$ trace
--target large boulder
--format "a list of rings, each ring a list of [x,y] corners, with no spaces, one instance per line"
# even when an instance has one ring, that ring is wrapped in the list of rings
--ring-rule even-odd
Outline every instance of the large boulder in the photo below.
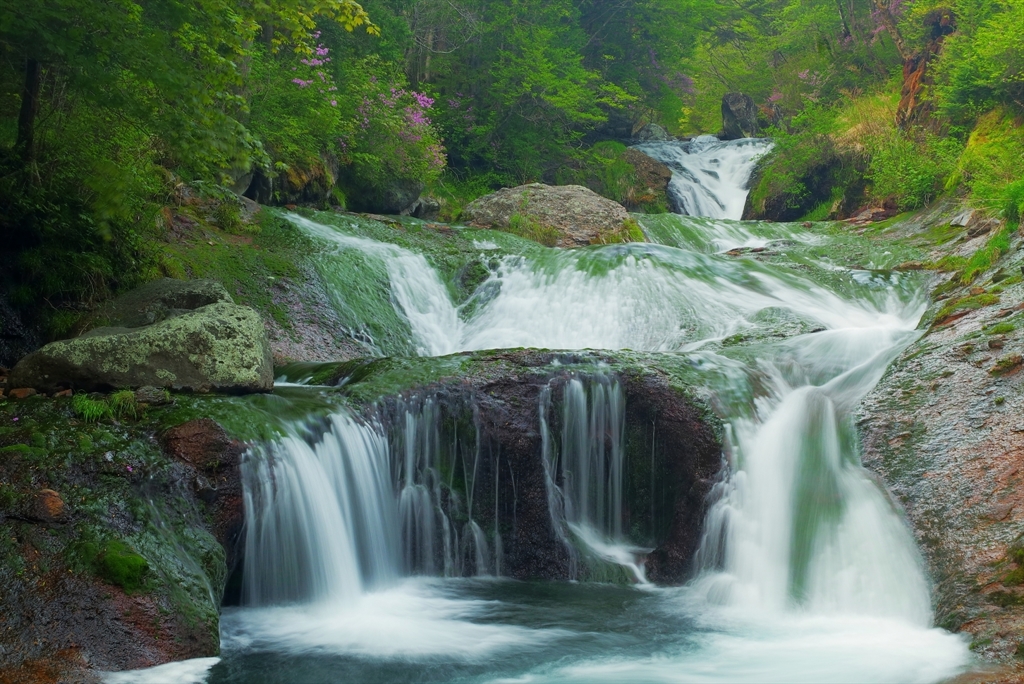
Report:
[[[634,239],[642,240],[642,235],[630,230],[632,222],[625,208],[620,204],[601,196],[587,188],[579,185],[551,186],[537,183],[510,188],[505,188],[470,202],[463,211],[462,220],[474,227],[499,229],[517,233],[527,230],[526,236],[536,239],[535,234],[544,237],[540,241],[559,247],[573,247]]]
[[[251,308],[234,304],[221,286],[208,282],[179,283],[158,281],[111,303],[100,315],[109,324],[72,339],[51,343],[22,359],[12,371],[8,384],[14,388],[27,387],[50,393],[62,389],[103,390],[152,386],[188,391],[261,392],[273,389],[273,374],[270,347],[261,317]]]
[[[717,136],[721,139],[728,140],[755,137],[761,132],[757,120],[758,109],[751,97],[739,92],[733,92],[724,94],[721,105],[723,124],[722,132]]]

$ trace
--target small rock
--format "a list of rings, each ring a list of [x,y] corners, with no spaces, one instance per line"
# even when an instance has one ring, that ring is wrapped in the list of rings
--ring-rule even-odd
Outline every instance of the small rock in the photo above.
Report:
[[[974,209],[966,209],[950,221],[950,226],[963,227],[968,226],[974,217]]]
[[[165,390],[152,386],[144,386],[135,391],[135,398],[138,403],[154,406],[159,406],[173,403],[173,400]]]
[[[977,296],[985,293],[984,288],[976,286],[969,289],[969,291],[971,296]]]
[[[59,391],[53,394],[53,398],[70,398],[73,394],[73,390],[69,389]]]
[[[895,266],[894,270],[901,271],[918,271],[924,269],[924,264],[919,261],[907,261]]]
[[[1002,349],[1005,343],[1005,339],[1001,337],[993,337],[988,341],[988,345],[990,349]]]
[[[33,500],[32,517],[42,522],[52,523],[59,522],[65,518],[65,505],[62,499],[58,493],[51,489],[41,489],[35,496]]]
[[[221,425],[209,418],[195,419],[166,430],[160,437],[165,454],[194,466],[202,471],[209,473],[236,466],[246,446],[230,437]]]
[[[8,397],[15,399],[24,399],[36,395],[37,391],[32,388],[17,388],[15,389],[11,389],[8,393]]]

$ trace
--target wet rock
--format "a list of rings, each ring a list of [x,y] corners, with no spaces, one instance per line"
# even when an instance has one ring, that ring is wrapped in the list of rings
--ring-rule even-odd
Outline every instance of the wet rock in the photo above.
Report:
[[[354,211],[394,215],[409,214],[426,185],[419,180],[395,179],[379,185],[368,185],[364,179],[348,177],[346,187],[348,202],[348,208]]]
[[[755,137],[761,132],[757,120],[758,110],[752,98],[742,93],[732,92],[723,95],[721,108],[722,116],[722,130],[718,137],[723,140],[731,140],[750,137]]]
[[[410,215],[416,218],[429,221],[433,221],[438,219],[441,209],[441,203],[437,198],[430,196],[425,196],[417,198],[410,206],[403,210],[403,214]]]
[[[34,519],[46,523],[55,523],[63,521],[66,518],[64,502],[58,493],[51,489],[42,489],[33,497],[31,514]]]
[[[548,406],[546,418],[553,441],[560,443],[566,386],[573,378],[606,383],[611,372],[621,386],[625,402],[624,475],[623,528],[632,544],[653,550],[647,558],[647,577],[662,584],[678,584],[692,576],[694,556],[701,536],[708,495],[722,466],[719,427],[705,405],[672,386],[665,375],[623,362],[614,354],[569,353],[517,350],[464,355],[441,362],[452,365],[452,374],[425,385],[413,383],[396,393],[390,386],[384,396],[372,400],[370,388],[378,376],[419,368],[439,363],[432,359],[379,360],[339,365],[335,380],[367,401],[370,410],[387,424],[405,426],[407,412],[417,415],[428,401],[434,408],[441,444],[456,444],[441,467],[472,474],[472,493],[459,484],[450,490],[443,484],[441,506],[450,520],[466,522],[468,514],[489,537],[500,529],[504,553],[501,574],[518,579],[586,579],[590,567],[583,550],[576,557],[553,521],[559,515],[550,508],[539,407]],[[475,571],[474,556],[467,554],[463,566],[468,575]],[[553,474],[557,485],[566,486],[561,471]],[[443,567],[443,558],[436,558],[434,567]],[[541,403],[546,393],[551,404]]]
[[[604,236],[617,233],[623,230],[629,215],[621,204],[600,196],[587,188],[578,185],[554,186],[535,183],[527,185],[503,189],[473,201],[463,210],[462,219],[470,226],[484,228],[509,229],[511,224],[524,218],[535,223],[542,228],[557,232],[556,245],[560,247],[577,247],[601,242]]]
[[[236,468],[240,458],[245,449],[242,443],[231,439],[220,424],[209,418],[201,418],[186,422],[163,432],[160,441],[165,453],[171,457],[187,463],[207,473],[215,473],[226,468]]]
[[[634,140],[638,142],[658,142],[669,141],[674,139],[663,126],[653,123],[649,123],[638,130],[634,135]]]
[[[166,390],[151,386],[144,386],[135,391],[135,398],[137,403],[153,406],[160,406],[173,403],[173,399]]]
[[[68,390],[62,390],[54,393],[52,398],[71,398],[73,395],[73,390],[67,389]]]
[[[162,450],[168,456],[190,466],[198,471],[192,480],[193,492],[209,506],[212,532],[225,551],[228,575],[235,571],[241,558],[241,537],[244,519],[244,510],[239,465],[246,448],[245,444],[231,438],[220,424],[208,417],[188,421],[164,431],[159,437]]]
[[[274,385],[269,342],[261,318],[253,309],[225,302],[219,302],[171,316],[153,324],[135,328],[121,327],[97,328],[77,338],[51,343],[26,357],[13,369],[11,383],[48,392],[71,388],[94,391],[151,386],[188,391],[221,391],[235,393],[270,391]]]
[[[28,398],[37,394],[36,389],[25,387],[18,387],[8,391],[6,395],[10,398],[19,400]]]
[[[638,188],[647,194],[652,195],[654,200],[660,200],[668,207],[667,189],[673,173],[669,167],[634,148],[629,148],[622,154],[622,159],[634,167]],[[632,202],[624,200],[626,208],[632,211],[640,211],[641,197],[633,197]]]

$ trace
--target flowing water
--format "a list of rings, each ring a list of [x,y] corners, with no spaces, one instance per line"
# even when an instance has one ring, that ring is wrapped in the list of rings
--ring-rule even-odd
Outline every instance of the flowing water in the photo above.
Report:
[[[444,501],[451,449],[461,449],[461,479],[480,478],[480,440],[452,446],[440,437],[438,407],[422,396],[397,407],[386,422],[358,420],[341,410],[328,420],[294,424],[289,437],[252,449],[245,462],[247,537],[243,607],[226,608],[222,622],[223,656],[207,673],[208,682],[467,681],[536,682],[939,682],[969,665],[963,640],[931,626],[930,587],[912,535],[885,489],[860,466],[853,411],[892,361],[913,339],[926,304],[915,274],[841,268],[826,257],[833,238],[787,226],[677,216],[641,220],[652,243],[508,254],[481,242],[489,272],[469,299],[455,303],[442,273],[422,254],[360,236],[357,231],[293,216],[295,222],[336,249],[387,271],[391,306],[403,323],[409,347],[421,356],[506,347],[630,349],[689,368],[726,424],[726,466],[714,490],[693,580],[686,587],[668,588],[646,584],[639,550],[622,527],[624,397],[615,375],[599,371],[542,394],[540,407],[551,524],[568,548],[623,568],[627,583],[517,582],[502,578],[502,537],[480,523],[480,501]],[[673,166],[698,176],[684,208],[735,219],[751,160],[767,143],[700,141],[661,153],[694,156]],[[558,430],[547,424],[559,410]],[[443,511],[460,510],[459,523]]]

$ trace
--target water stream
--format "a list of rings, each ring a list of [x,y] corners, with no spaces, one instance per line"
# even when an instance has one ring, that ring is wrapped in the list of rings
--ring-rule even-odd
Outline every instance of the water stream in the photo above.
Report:
[[[468,303],[455,303],[440,272],[421,254],[296,216],[293,221],[342,252],[356,251],[387,269],[394,310],[408,326],[409,345],[422,355],[507,347],[628,349],[655,353],[693,368],[727,426],[726,467],[715,489],[692,582],[681,588],[656,587],[644,582],[642,555],[622,528],[623,396],[614,374],[574,379],[541,399],[541,419],[560,409],[560,432],[543,427],[551,523],[571,548],[581,548],[628,569],[634,585],[561,582],[525,583],[501,579],[502,535],[476,522],[481,503],[468,500],[440,505],[450,449],[439,437],[437,409],[427,397],[400,407],[387,426],[339,412],[326,424],[295,424],[292,436],[251,451],[246,463],[247,501],[246,606],[224,610],[222,660],[208,671],[208,682],[462,681],[541,682],[938,682],[955,675],[969,664],[963,640],[931,626],[930,586],[912,535],[888,494],[861,466],[852,412],[894,359],[913,339],[926,302],[915,274],[845,268],[800,256],[802,248],[831,239],[799,228],[728,221],[739,216],[752,159],[766,142],[696,140],[687,147],[661,143],[657,153],[677,171],[675,196],[686,211],[718,219],[677,217],[646,223],[652,243],[489,255],[490,272]],[[466,483],[479,476],[479,440],[460,456]],[[771,257],[756,259],[730,250],[764,248]],[[457,503],[460,522],[443,513]]]

